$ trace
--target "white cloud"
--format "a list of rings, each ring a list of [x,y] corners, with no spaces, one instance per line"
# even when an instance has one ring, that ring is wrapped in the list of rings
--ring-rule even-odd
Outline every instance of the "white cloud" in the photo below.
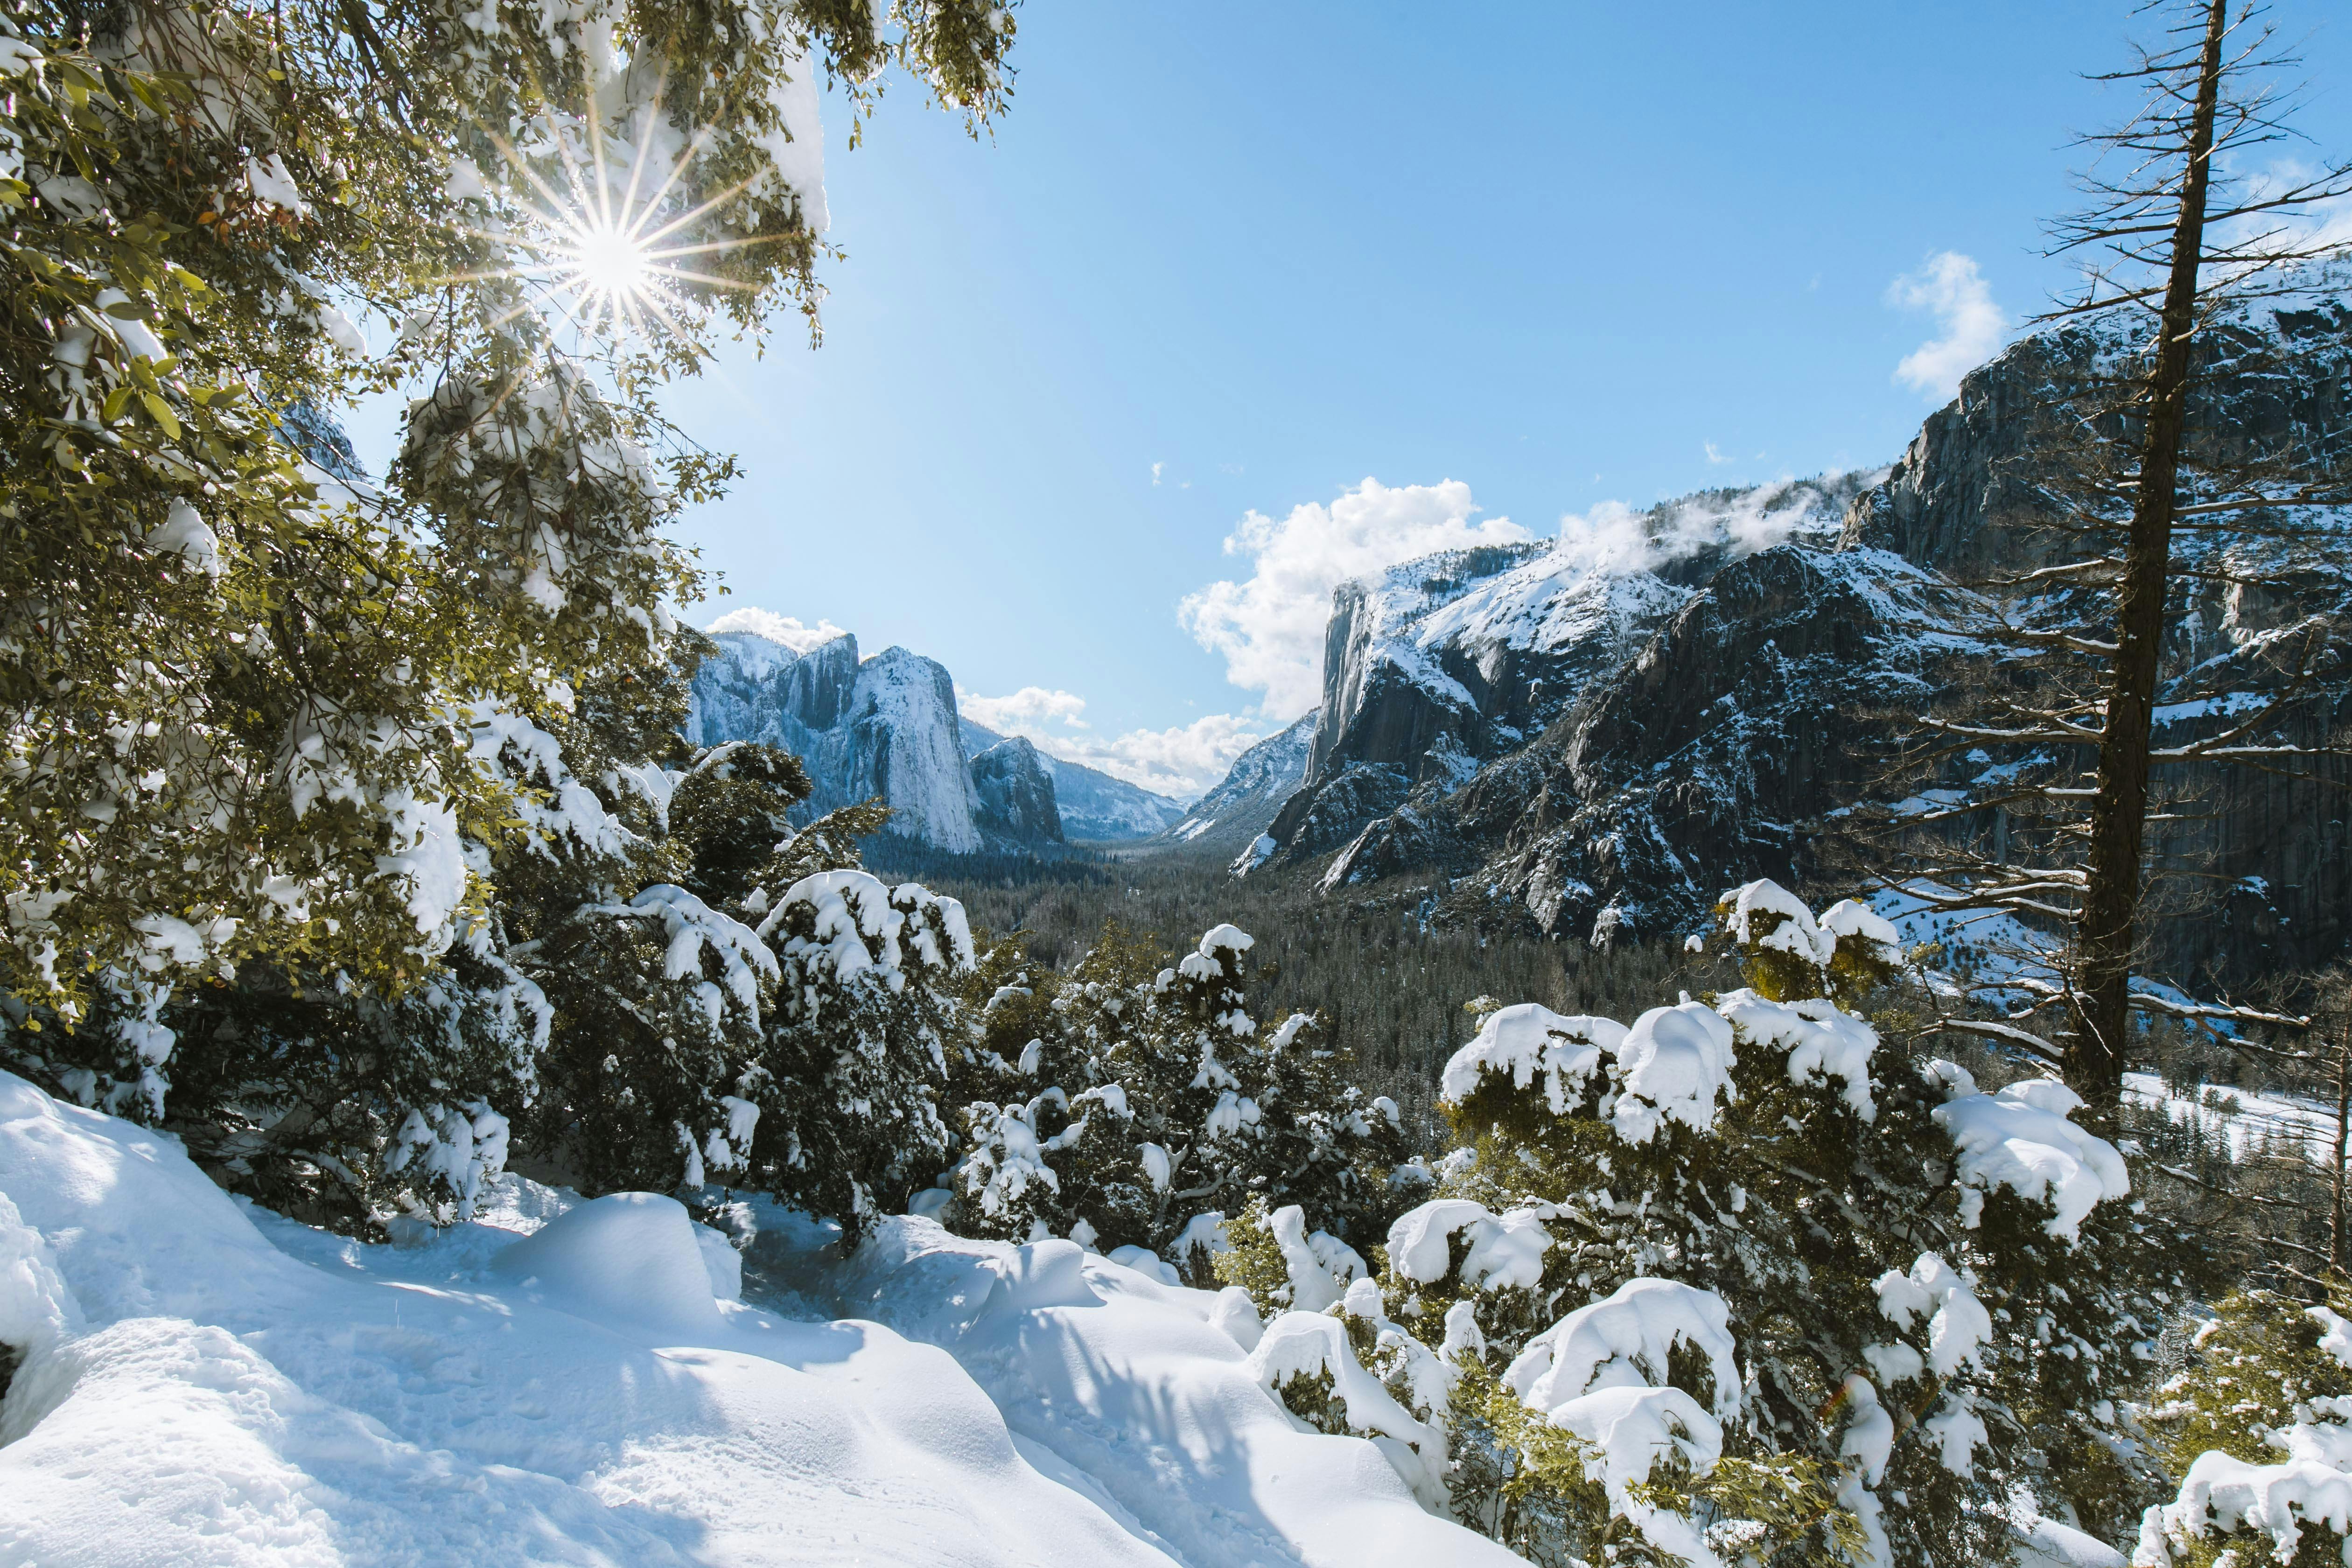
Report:
[[[991,730],[1027,739],[1051,756],[1092,767],[1142,787],[1187,801],[1216,784],[1242,752],[1262,737],[1248,721],[1228,714],[1208,715],[1187,725],[1159,731],[1139,730],[1108,739],[1069,732],[1089,728],[1082,716],[1087,700],[1072,692],[1031,687],[1004,697],[992,698],[958,689],[959,713]]]
[[[1706,462],[1710,465],[1720,465],[1732,460],[1719,450],[1716,443],[1710,441],[1703,444]]]
[[[1226,553],[1250,556],[1255,571],[1243,581],[1223,580],[1184,597],[1179,620],[1204,647],[1224,656],[1231,683],[1263,692],[1263,710],[1271,721],[1288,721],[1320,701],[1322,650],[1332,592],[1341,582],[1441,549],[1526,541],[1532,536],[1505,517],[1472,523],[1476,508],[1467,484],[1449,479],[1434,486],[1386,487],[1369,478],[1328,504],[1303,503],[1280,521],[1252,510],[1224,542]]]
[[[731,611],[713,621],[704,629],[709,633],[748,632],[760,636],[803,654],[821,645],[846,634],[844,629],[823,618],[814,626],[805,626],[796,618],[780,616],[764,609],[748,606]]]
[[[1003,697],[988,697],[957,689],[959,713],[992,730],[1007,734],[1028,734],[1034,740],[1051,721],[1076,729],[1090,728],[1082,716],[1087,700],[1065,690],[1052,690],[1032,686]]]
[[[1155,461],[1150,465],[1151,483],[1154,487],[1160,485],[1164,468],[1164,462]]]
[[[1972,258],[1946,250],[1930,256],[1919,270],[1896,279],[1887,290],[1889,302],[1906,310],[1927,310],[1935,315],[1941,332],[1902,359],[1894,377],[1937,402],[1955,395],[1962,376],[1997,353],[2009,323]]]

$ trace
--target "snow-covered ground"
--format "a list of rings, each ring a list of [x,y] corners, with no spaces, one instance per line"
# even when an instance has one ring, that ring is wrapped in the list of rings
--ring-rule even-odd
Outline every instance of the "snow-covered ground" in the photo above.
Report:
[[[229,1198],[169,1138],[60,1101],[0,1073],[0,1342],[26,1349],[0,1412],[0,1563],[33,1564],[1193,1564],[1513,1563],[1503,1549],[1424,1511],[1372,1442],[1306,1431],[1254,1379],[1215,1295],[1175,1288],[1058,1240],[1022,1247],[960,1240],[922,1219],[890,1219],[845,1264],[813,1223],[767,1205],[741,1208],[738,1251],[667,1199],[628,1194],[593,1203],[506,1175],[482,1217],[408,1247],[359,1245]],[[757,1305],[731,1299],[740,1271]]]
[[[2126,1099],[2142,1103],[2165,1106],[2173,1123],[2200,1126],[2210,1142],[2226,1139],[2231,1160],[2242,1160],[2265,1144],[2275,1153],[2295,1152],[2314,1160],[2330,1159],[2336,1130],[2334,1106],[2280,1093],[2259,1093],[2231,1087],[2203,1085],[2192,1089],[2172,1089],[2154,1074],[2126,1073],[2123,1083]]]

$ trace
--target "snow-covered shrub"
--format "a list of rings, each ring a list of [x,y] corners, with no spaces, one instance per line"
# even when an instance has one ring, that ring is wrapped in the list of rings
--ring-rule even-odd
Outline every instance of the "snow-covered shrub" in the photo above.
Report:
[[[971,1035],[951,1063],[970,1144],[955,1173],[957,1224],[976,1234],[1016,1237],[1063,1234],[1102,1247],[1137,1245],[1203,1279],[1193,1238],[1255,1199],[1264,1207],[1302,1209],[1316,1231],[1374,1235],[1397,1205],[1391,1176],[1404,1156],[1396,1108],[1345,1081],[1350,1065],[1313,1015],[1295,1014],[1268,1027],[1252,1014],[1244,973],[1250,936],[1221,924],[1172,964],[1152,945],[1115,929],[1065,978],[1024,962],[1010,945],[992,952],[972,992]]]
[[[2342,1564],[2352,1546],[2352,1301],[2336,1295],[2331,1306],[2310,1306],[2263,1290],[2227,1297],[2196,1335],[2192,1364],[2165,1385],[2148,1420],[2158,1446],[2180,1485],[2171,1500],[2147,1509],[2133,1559],[2136,1568],[2206,1568],[2221,1560],[2302,1568]]]
[[[1473,1345],[1453,1442],[1456,1509],[1536,1552],[1639,1549],[1686,1557],[1695,1529],[1720,1561],[1928,1563],[1997,1560],[2005,1551],[2012,1490],[2114,1538],[2126,1529],[2155,1473],[2122,1408],[2142,1375],[2175,1239],[2149,1235],[2116,1150],[2071,1120],[2076,1101],[2058,1084],[2032,1081],[1987,1095],[1952,1064],[1909,1058],[1860,1010],[1896,964],[1888,931],[1858,905],[1839,905],[1819,920],[1781,889],[1756,883],[1727,897],[1720,911],[1749,984],[1652,1010],[1629,1025],[1523,1005],[1493,1010],[1446,1068],[1440,1096],[1464,1142],[1439,1194],[1391,1226],[1380,1281],[1393,1316],[1433,1349]],[[1598,1332],[1596,1310],[1641,1281],[1666,1282],[1718,1302],[1738,1373],[1734,1385],[1675,1361],[1705,1340],[1711,1369],[1724,1347],[1710,1331],[1621,1355],[1624,1370],[1574,1394],[1611,1389],[1679,1436],[1642,1489],[1591,1454],[1598,1420],[1519,1375],[1530,1348]],[[1712,1441],[1667,1388],[1679,1388],[1720,1434]]]
[[[543,984],[555,1014],[539,1094],[522,1123],[525,1145],[588,1191],[695,1191],[709,1185],[761,1191],[841,1221],[852,1236],[949,1163],[952,1140],[939,1110],[946,1040],[961,1037],[958,990],[973,958],[961,908],[910,883],[892,889],[856,867],[856,839],[880,827],[887,811],[875,804],[845,809],[795,832],[786,815],[809,791],[797,760],[760,744],[730,743],[693,753],[674,769],[612,761],[599,783],[627,805],[635,830],[624,856],[602,858],[576,847],[541,860],[518,961]]]
[[[761,1134],[741,1183],[841,1220],[852,1242],[871,1217],[899,1211],[910,1192],[928,1185],[952,1157],[954,1138],[940,1113],[948,1044],[962,1033],[959,987],[976,960],[962,906],[910,882],[889,888],[862,869],[816,871],[777,895],[759,928],[782,966],[774,1010],[758,1056],[735,1086],[758,1116]]]

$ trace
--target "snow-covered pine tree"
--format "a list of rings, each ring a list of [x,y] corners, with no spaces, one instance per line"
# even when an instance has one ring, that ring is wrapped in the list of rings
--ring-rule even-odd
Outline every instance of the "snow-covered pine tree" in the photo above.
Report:
[[[333,994],[462,1020],[474,1009],[446,995],[509,985],[483,929],[499,844],[539,811],[577,816],[604,781],[545,749],[575,691],[624,692],[670,659],[667,602],[693,596],[699,579],[662,524],[725,480],[729,464],[668,437],[650,398],[661,378],[698,367],[719,332],[756,331],[780,300],[814,311],[820,216],[814,73],[829,69],[864,112],[893,60],[977,121],[1003,107],[1011,18],[996,0],[900,0],[887,7],[746,0],[697,5],[518,1],[456,15],[436,5],[237,6],[209,0],[146,0],[104,8],[35,0],[0,15],[0,960],[9,1062],[121,1109],[156,1110],[178,1075],[229,1087],[257,1081],[248,1063],[173,1063],[173,997],[265,964],[305,1001]],[[415,393],[401,457],[379,486],[321,469],[306,410],[394,386]],[[457,1060],[337,1125],[410,1124],[397,1100],[429,1092],[463,1106],[475,1069]],[[436,970],[459,942],[489,943],[484,973]],[[243,1050],[236,1029],[196,1029],[205,1049]],[[663,249],[691,249],[694,277],[664,275]],[[376,1025],[357,1022],[336,1058],[348,1066]],[[281,1007],[266,1033],[304,1028]]]
[[[1935,1564],[2003,1558],[2016,1496],[2113,1539],[2124,1533],[2156,1477],[2122,1406],[2145,1370],[2179,1239],[2150,1234],[2116,1151],[2067,1119],[2078,1102],[2062,1084],[2038,1078],[1984,1093],[1954,1064],[1908,1059],[1858,1012],[1896,969],[1893,930],[1852,901],[1821,916],[1769,882],[1729,895],[1720,910],[1749,984],[1646,1013],[1632,1026],[1523,1005],[1495,1010],[1446,1068],[1442,1097],[1464,1140],[1438,1197],[1397,1220],[1381,1256],[1379,1310],[1450,1363],[1457,1384],[1418,1418],[1446,1427],[1455,1509],[1532,1556],[1732,1562]]]
[[[2352,1541],[2352,1300],[2336,1292],[2328,1305],[2312,1306],[2265,1290],[2227,1297],[2195,1331],[2189,1364],[2162,1388],[2148,1418],[2159,1451],[2180,1485],[2175,1497],[2147,1510],[2133,1561],[2137,1568],[2211,1568],[2217,1563],[2273,1563],[2284,1568],[2342,1564]]]
[[[1254,940],[1230,925],[1218,925],[1171,965],[1155,944],[1113,927],[1066,978],[1021,959],[1014,949],[982,966],[992,980],[957,1077],[971,1144],[955,1174],[957,1225],[975,1234],[1017,1237],[1062,1234],[1107,1249],[1135,1247],[1204,1282],[1223,1221],[1249,1203],[1305,1207],[1316,1228],[1367,1237],[1421,1189],[1392,1181],[1406,1154],[1395,1107],[1346,1082],[1350,1064],[1313,1015],[1294,1014],[1269,1030],[1251,1012],[1246,959]]]

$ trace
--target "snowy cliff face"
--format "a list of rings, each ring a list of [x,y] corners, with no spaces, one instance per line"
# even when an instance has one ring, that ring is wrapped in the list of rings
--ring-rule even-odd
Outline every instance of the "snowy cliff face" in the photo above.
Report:
[[[1129,841],[1151,837],[1182,816],[1185,809],[1179,803],[1096,770],[1039,751],[1035,759],[1052,782],[1063,832],[1067,839],[1095,842]],[[967,718],[961,721],[966,752],[975,758],[1007,740],[1001,734]]]
[[[1337,849],[1413,795],[1457,789],[1491,761],[1516,753],[1634,655],[1723,563],[1784,540],[1834,541],[1847,501],[1871,476],[1845,476],[1696,494],[1557,542],[1440,552],[1340,586],[1327,635],[1324,701],[1302,789],[1286,803],[1270,831],[1291,859]]]
[[[1064,842],[1064,831],[1056,803],[1055,780],[1045,769],[1041,753],[1024,737],[1005,740],[971,759],[969,765],[980,802],[978,823],[983,832],[1026,844]]]
[[[951,679],[943,665],[895,647],[859,664],[842,723],[824,734],[814,750],[812,776],[842,783],[845,800],[881,796],[894,810],[887,830],[951,853],[973,853],[983,847],[976,820],[980,802],[962,752]]]
[[[1238,757],[1221,783],[1192,805],[1156,841],[1159,846],[1215,852],[1226,859],[1249,849],[1265,834],[1284,804],[1294,795],[1303,783],[1320,710],[1305,715],[1276,734],[1263,740]]]
[[[1275,860],[1312,866],[1329,888],[1417,870],[1454,878],[1458,898],[1512,907],[1546,931],[1597,941],[1668,936],[1692,929],[1722,888],[1761,877],[1790,882],[1809,873],[1812,823],[1869,795],[1894,734],[1938,690],[1988,665],[1963,626],[1963,584],[1991,567],[2029,568],[2065,543],[2047,528],[2067,402],[2095,362],[2126,347],[2115,324],[2096,321],[2022,341],[1967,380],[1891,469],[1780,492],[1715,493],[1653,510],[1646,530],[1659,549],[1599,562],[1561,550],[1492,565],[1475,584],[1451,556],[1401,567],[1337,595],[1326,672],[1327,707],[1307,782],[1274,825]],[[2174,922],[2158,934],[2158,967],[2235,984],[2261,966],[2323,962],[2352,934],[2352,835],[2328,785],[2248,769],[2183,779],[2202,799],[2195,820],[2160,830],[2153,850],[2235,888],[2218,918]],[[2228,314],[2205,340],[2201,420],[2238,446],[2289,456],[2304,472],[2338,471],[2352,447],[2352,303],[2323,289]],[[2303,616],[2352,609],[2352,578],[2297,578],[2268,592],[2198,588],[2166,655],[2168,676],[2251,655],[2265,634]],[[2352,693],[2341,676],[2302,741],[2316,747],[2352,718]],[[2111,627],[2068,622],[2066,603],[2052,604],[2051,623],[2104,637]],[[2218,532],[2183,549],[2231,548]]]
[[[861,662],[854,637],[834,637],[802,653],[752,632],[730,632],[714,637],[721,652],[706,661],[692,681],[687,738],[698,745],[743,739],[775,745],[801,756],[815,790],[799,816],[810,816],[879,795],[894,811],[887,830],[951,853],[973,853],[983,847],[977,819],[981,799],[966,765],[950,676],[936,662],[895,647]]]

